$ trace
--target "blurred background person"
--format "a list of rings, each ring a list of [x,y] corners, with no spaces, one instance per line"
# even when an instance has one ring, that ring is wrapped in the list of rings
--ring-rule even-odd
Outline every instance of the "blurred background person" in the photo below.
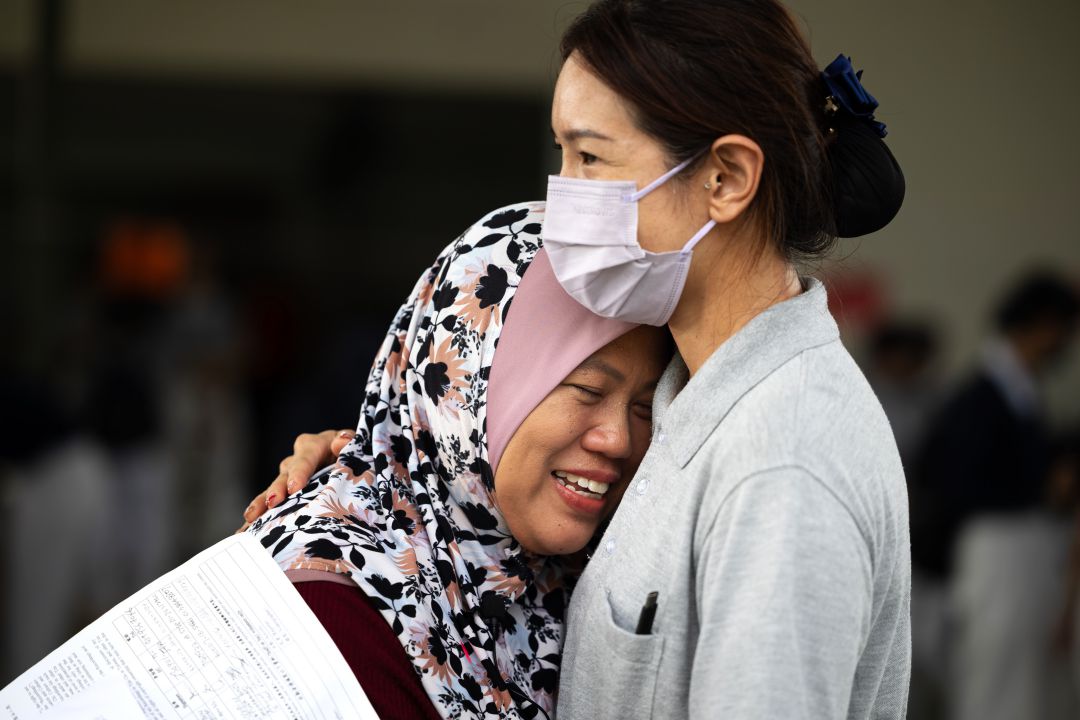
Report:
[[[1080,430],[1075,430],[1061,437],[1056,446],[1050,472],[1050,484],[1049,493],[1052,507],[1056,508],[1063,516],[1072,515],[1071,522],[1072,541],[1069,548],[1068,567],[1065,574],[1065,593],[1053,639],[1055,652],[1065,657],[1072,668],[1074,697],[1080,698],[1080,674],[1080,639],[1076,632],[1077,614],[1080,610],[1080,448]]]
[[[1051,471],[1050,492],[1054,507],[1062,508],[1062,515],[1071,514],[1071,539],[1065,576],[1065,591],[1058,612],[1058,619],[1052,640],[1055,654],[1066,665],[1068,674],[1068,701],[1080,708],[1080,625],[1078,615],[1080,611],[1080,429],[1075,429],[1059,443]]]
[[[234,515],[228,509],[242,503],[250,471],[252,427],[249,408],[243,391],[244,369],[250,344],[240,320],[236,301],[225,289],[215,246],[204,242],[193,250],[189,280],[175,301],[173,314],[163,346],[171,366],[160,394],[165,411],[163,433],[169,455],[164,465],[173,469],[181,487],[170,490],[169,504],[160,509],[175,518],[175,555],[186,558],[220,539],[221,528],[231,525]],[[212,493],[221,496],[221,502],[203,502]]]
[[[80,423],[55,386],[14,365],[9,354],[0,363],[0,476],[4,514],[3,551],[3,589],[0,604],[3,614],[3,659],[13,667],[25,668],[68,637],[72,628],[96,609],[83,590],[94,583],[87,569],[95,564],[107,497],[106,462],[100,444],[80,431]],[[4,325],[4,336],[14,343],[25,337],[16,326]],[[61,532],[48,532],[59,525]]]
[[[1074,546],[1076,533],[1077,488],[1074,459],[1068,459],[1058,444],[1054,444],[1041,502],[1024,512],[1006,515],[988,514],[973,520],[959,536],[955,553],[956,570],[949,596],[950,675],[955,678],[949,693],[952,718],[1038,718],[1048,720],[1066,720],[1080,716],[1080,696],[1076,679],[1075,591],[1068,587],[1069,577],[1075,574]]]
[[[999,304],[995,317],[996,333],[985,342],[976,370],[951,393],[927,430],[921,461],[913,478],[912,549],[925,596],[937,598],[921,608],[924,614],[943,610],[940,653],[951,665],[939,676],[948,682],[950,716],[957,719],[1050,717],[1054,683],[1065,679],[1052,663],[1049,642],[1063,589],[1069,527],[1060,514],[1062,501],[1050,492],[1052,452],[1045,408],[1038,384],[1063,357],[1075,334],[1080,301],[1071,282],[1050,272],[1035,272],[1020,279]]]
[[[938,337],[931,324],[923,320],[894,318],[881,321],[868,334],[864,363],[868,380],[881,403],[891,425],[903,463],[909,491],[909,509],[913,525],[913,540],[918,531],[918,517],[928,500],[920,496],[920,483],[918,479],[918,459],[921,455],[929,421],[941,402],[942,387]],[[912,598],[912,672],[908,717],[930,720],[941,717],[945,691],[944,640],[945,593],[941,583],[926,579],[913,563]]]
[[[173,511],[177,468],[170,458],[165,398],[167,386],[179,380],[168,341],[175,332],[173,306],[188,280],[188,246],[183,232],[172,224],[126,218],[111,225],[100,240],[96,257],[88,267],[79,306],[60,327],[54,359],[41,369],[55,382],[48,397],[63,397],[33,408],[33,401],[8,409],[11,427],[28,417],[32,428],[59,424],[46,446],[32,442],[33,453],[17,465],[7,499],[14,511],[7,544],[9,563],[8,607],[12,656],[23,665],[33,661],[45,647],[64,641],[74,625],[92,618],[128,592],[158,575],[174,558],[181,517]]]
[[[886,321],[874,329],[868,342],[869,348],[864,362],[868,379],[889,419],[906,472],[910,476],[921,451],[928,421],[940,401],[941,386],[938,339],[935,331],[930,323],[914,319],[893,319]]]
[[[995,317],[996,333],[985,342],[977,368],[948,398],[927,431],[921,461],[916,473],[921,488],[935,507],[913,524],[927,524],[917,541],[913,537],[913,557],[928,573],[941,577],[949,575],[956,537],[976,515],[1020,512],[1036,506],[1043,497],[1050,460],[1049,434],[1044,400],[1040,397],[1038,382],[1063,358],[1075,334],[1080,301],[1074,287],[1064,278],[1042,271],[1023,277],[999,304]]]

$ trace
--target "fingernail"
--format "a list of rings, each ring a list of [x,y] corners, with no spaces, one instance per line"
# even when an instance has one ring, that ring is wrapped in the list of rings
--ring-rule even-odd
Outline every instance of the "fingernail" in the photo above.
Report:
[[[268,506],[272,503],[274,502],[277,497],[276,493],[273,493],[268,496],[267,500],[267,504]]]
[[[354,432],[346,430],[341,432],[338,437],[341,438],[349,438],[353,437]]]

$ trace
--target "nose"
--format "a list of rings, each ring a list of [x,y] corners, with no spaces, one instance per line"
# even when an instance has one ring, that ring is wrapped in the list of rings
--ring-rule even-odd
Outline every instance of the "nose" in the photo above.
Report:
[[[626,459],[632,454],[633,449],[628,406],[621,406],[604,412],[582,437],[581,441],[583,448],[591,452],[599,453],[613,459]]]

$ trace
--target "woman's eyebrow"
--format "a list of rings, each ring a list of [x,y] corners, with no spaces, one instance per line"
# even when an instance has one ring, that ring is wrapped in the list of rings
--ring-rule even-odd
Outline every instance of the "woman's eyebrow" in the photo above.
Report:
[[[607,375],[618,382],[623,382],[626,376],[616,368],[599,358],[589,358],[581,363],[576,369],[578,371],[597,371]]]
[[[597,131],[586,128],[575,128],[567,131],[563,137],[564,142],[571,142],[582,138],[586,138],[604,141],[613,141],[613,139]],[[557,139],[560,137],[553,127],[552,134]]]

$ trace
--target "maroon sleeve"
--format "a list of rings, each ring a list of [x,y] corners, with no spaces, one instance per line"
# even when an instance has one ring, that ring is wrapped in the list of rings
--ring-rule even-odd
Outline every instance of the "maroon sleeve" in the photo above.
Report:
[[[326,629],[348,663],[381,720],[411,720],[422,718],[437,720],[440,716],[430,701],[408,657],[391,628],[358,587],[323,581],[298,582],[294,586]]]

